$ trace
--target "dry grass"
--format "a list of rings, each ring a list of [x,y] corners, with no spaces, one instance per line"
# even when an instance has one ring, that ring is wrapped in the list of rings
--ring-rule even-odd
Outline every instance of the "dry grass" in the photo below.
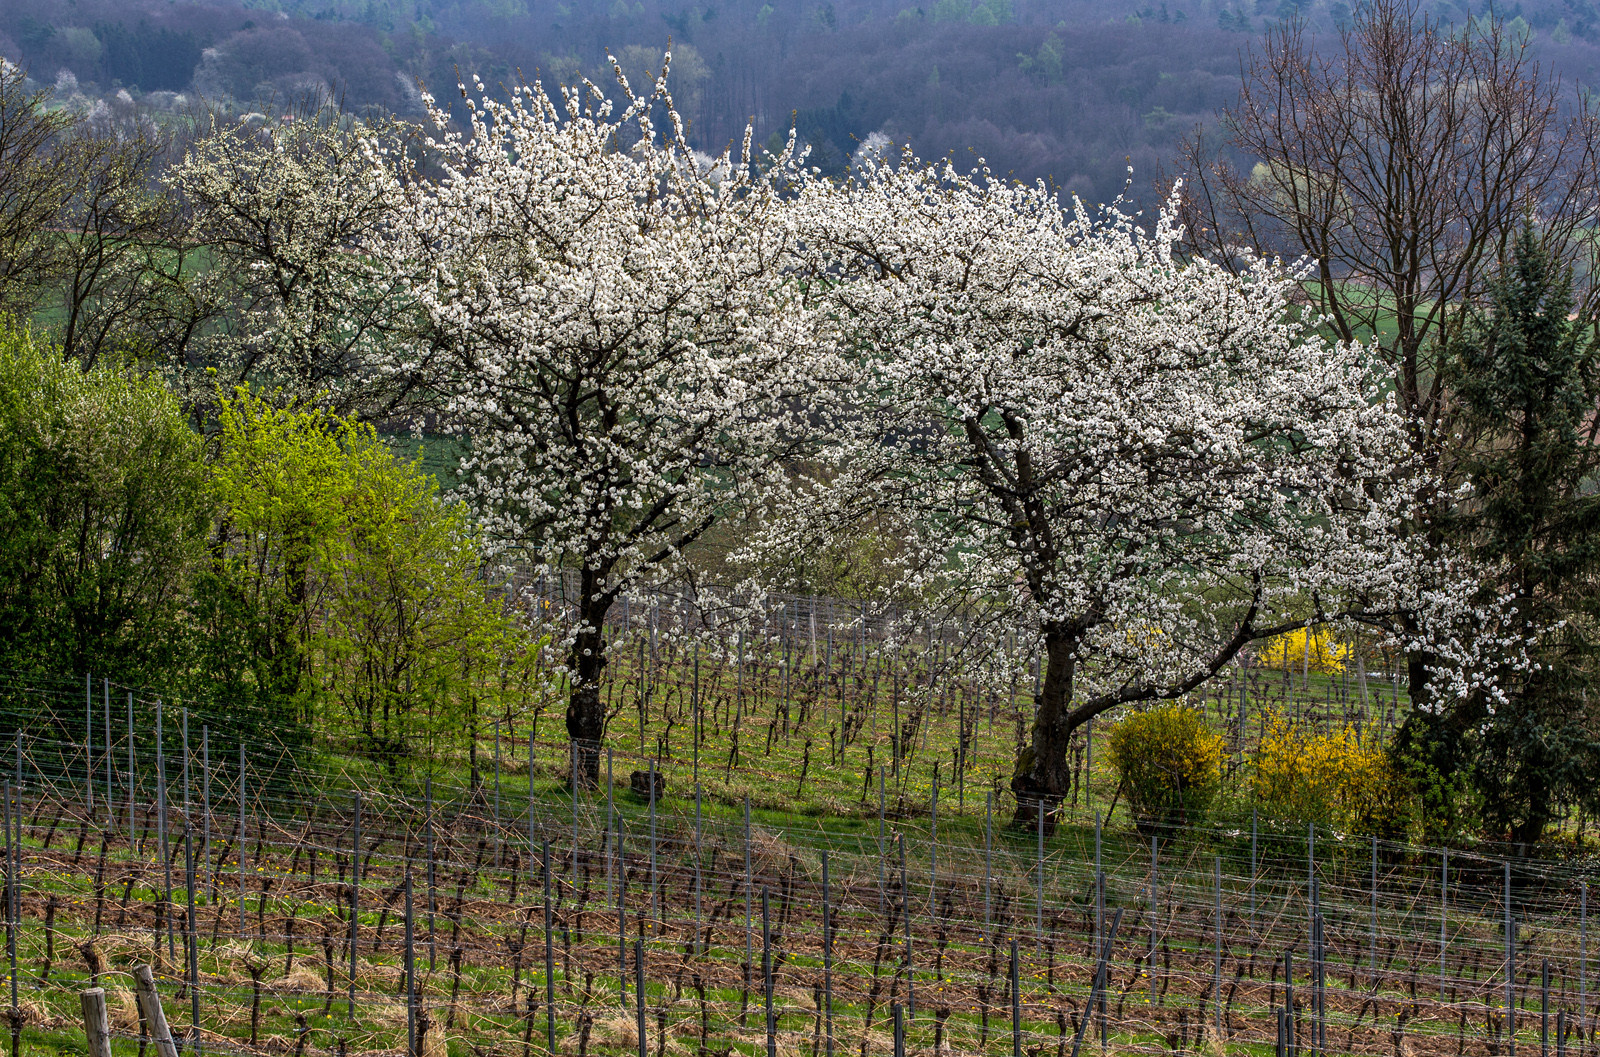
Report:
[[[255,952],[250,944],[237,940],[229,940],[220,943],[215,949],[215,955],[219,958],[227,961],[243,963],[247,962],[256,956]]]
[[[811,991],[800,988],[780,988],[775,991],[775,999],[784,999],[794,1008],[808,1012],[815,1012],[817,1008],[815,996]]]
[[[311,965],[302,963],[294,966],[290,973],[275,983],[275,988],[299,993],[322,993],[326,988],[325,978]]]
[[[371,1020],[380,1026],[392,1030],[405,1029],[408,1021],[408,1010],[406,1004],[398,1001],[381,1000],[373,1001],[370,996],[362,1001],[362,1012]]]
[[[629,1017],[618,1016],[596,1020],[591,1031],[591,1044],[628,1049],[637,1049],[638,1037],[635,1021]]]
[[[106,983],[104,987],[109,1019],[113,1027],[121,1031],[136,1032],[140,1024],[140,1017],[134,993],[130,988],[116,984]]]
[[[358,991],[394,991],[398,989],[403,973],[403,967],[396,965],[373,963],[362,959],[357,961],[356,976]]]
[[[22,1024],[29,1027],[49,1028],[57,1026],[58,1022],[52,1015],[50,1010],[41,999],[31,998],[20,998],[17,1008],[17,1014]]]
[[[432,1025],[425,1033],[421,1041],[422,1057],[449,1057],[449,1050],[442,1021],[436,1018]]]

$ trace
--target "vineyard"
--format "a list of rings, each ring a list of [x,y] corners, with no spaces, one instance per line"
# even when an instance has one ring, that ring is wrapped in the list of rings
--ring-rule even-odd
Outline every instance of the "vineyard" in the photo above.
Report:
[[[11,755],[5,851],[9,1023],[17,1052],[84,1052],[77,993],[92,984],[106,988],[115,1053],[143,1053],[156,1043],[134,1000],[133,969],[152,965],[174,1036],[192,1052],[727,1055],[1069,1054],[1195,1050],[1287,1053],[1486,1054],[1592,1052],[1586,883],[1571,862],[1423,848],[1240,816],[1238,825],[1137,833],[1090,734],[1082,740],[1079,789],[1054,833],[1013,831],[1003,780],[1030,715],[1026,674],[1009,688],[963,674],[960,628],[841,613],[824,604],[780,599],[769,624],[725,635],[670,602],[625,615],[606,691],[614,732],[601,787],[571,794],[559,683],[541,678],[499,694],[471,740],[395,773],[353,756],[337,731],[309,749],[215,737],[226,709],[87,680],[51,686],[7,676],[3,696],[20,724]],[[1269,714],[1380,731],[1395,721],[1393,692],[1363,666],[1356,675],[1243,669],[1198,703],[1225,738],[1233,786]]]

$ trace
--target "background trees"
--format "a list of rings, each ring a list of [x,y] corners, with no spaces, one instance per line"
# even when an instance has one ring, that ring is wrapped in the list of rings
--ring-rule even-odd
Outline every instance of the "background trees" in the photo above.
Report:
[[[72,114],[45,110],[45,90],[29,87],[20,66],[0,62],[0,311],[12,313],[32,307],[51,276],[55,264],[42,248],[49,238],[48,231],[70,193],[72,176],[66,156],[52,151],[56,139],[73,125]]]
[[[181,665],[188,575],[201,552],[209,517],[200,440],[185,423],[179,404],[157,377],[125,375],[111,363],[83,369],[26,332],[7,325],[0,332],[0,627],[0,666],[27,672],[114,670],[129,679],[150,679]]]
[[[166,259],[175,230],[176,210],[152,185],[168,139],[129,105],[123,114],[101,113],[90,116],[52,105],[48,93],[31,89],[21,69],[0,61],[0,311],[21,318],[44,312],[66,354],[90,366],[119,345],[149,344],[131,336],[144,333],[169,273]]]
[[[1457,403],[1465,474],[1472,490],[1450,525],[1498,572],[1491,589],[1510,594],[1515,616],[1537,630],[1532,668],[1505,675],[1503,702],[1477,694],[1419,718],[1405,748],[1435,769],[1470,771],[1482,796],[1487,823],[1519,843],[1539,840],[1562,803],[1597,806],[1593,776],[1600,765],[1600,713],[1591,702],[1600,686],[1596,636],[1596,578],[1600,562],[1600,497],[1593,488],[1599,466],[1600,354],[1591,323],[1573,313],[1572,279],[1530,219],[1489,283],[1488,305],[1466,312],[1461,338],[1447,344],[1447,384]]]
[[[1307,257],[1314,268],[1301,285],[1307,298],[1342,340],[1376,340],[1420,452],[1449,430],[1443,332],[1460,319],[1455,309],[1478,298],[1496,262],[1506,256],[1527,209],[1536,208],[1552,254],[1566,264],[1587,250],[1578,233],[1589,221],[1600,186],[1600,128],[1583,98],[1569,104],[1559,83],[1533,61],[1528,41],[1507,35],[1495,20],[1455,27],[1429,19],[1415,0],[1379,0],[1361,13],[1331,48],[1292,22],[1267,34],[1263,50],[1247,58],[1238,102],[1224,111],[1231,146],[1251,161],[1248,170],[1214,158],[1203,138],[1191,139],[1182,160],[1191,177],[1187,237],[1219,261],[1239,248]]]
[[[369,255],[381,228],[391,219],[385,202],[367,180],[367,144],[394,148],[403,159],[404,129],[388,119],[359,123],[318,97],[269,121],[232,122],[213,114],[182,161],[164,176],[185,213],[181,239],[184,302],[161,346],[170,371],[182,381],[191,402],[205,403],[216,387],[254,382],[284,400],[377,419],[413,408],[421,395],[409,370],[379,371],[391,346],[419,347],[417,324],[395,275],[373,267]]]
[[[1509,267],[1518,233],[1531,210],[1551,268],[1593,269],[1589,228],[1600,189],[1600,127],[1585,98],[1574,99],[1532,56],[1528,35],[1508,32],[1496,19],[1455,26],[1431,19],[1414,0],[1382,0],[1362,9],[1334,44],[1294,24],[1274,29],[1246,62],[1239,101],[1224,112],[1232,147],[1247,161],[1239,165],[1214,157],[1202,136],[1191,139],[1181,161],[1192,178],[1185,221],[1192,247],[1224,261],[1240,246],[1309,259],[1312,269],[1301,284],[1304,297],[1342,339],[1372,341],[1407,423],[1408,443],[1433,480],[1413,484],[1417,505],[1406,527],[1432,562],[1453,550],[1475,550],[1490,564],[1507,560],[1480,536],[1453,531],[1457,498],[1467,477],[1485,469],[1476,447],[1506,442],[1467,420],[1488,413],[1482,396],[1475,410],[1465,390],[1511,396],[1507,378],[1470,378],[1453,352],[1473,313],[1490,294],[1498,268]],[[1431,717],[1461,704],[1436,685],[1440,664],[1412,609],[1403,608],[1379,626],[1407,643],[1407,688],[1413,707],[1400,743],[1418,769],[1441,778],[1458,772],[1468,716],[1437,727]],[[1572,310],[1592,320],[1593,286],[1576,289]],[[1537,518],[1546,501],[1532,493],[1506,500]]]
[[[1030,180],[1044,177],[1092,202],[1110,201],[1124,184],[1126,164],[1151,173],[1196,122],[1206,122],[1237,90],[1237,48],[1271,23],[1298,16],[1331,30],[1342,5],[1328,0],[1238,6],[1222,28],[1217,5],[1197,0],[1022,0],[1007,4],[851,0],[777,5],[761,0],[531,0],[510,5],[479,0],[286,0],[268,12],[258,3],[209,0],[179,8],[158,0],[13,0],[0,10],[0,51],[48,85],[65,69],[89,106],[124,89],[159,113],[182,112],[172,94],[199,94],[239,115],[313,91],[330,96],[354,113],[390,112],[420,118],[419,80],[465,116],[450,91],[460,76],[476,72],[491,86],[538,74],[549,82],[587,75],[609,89],[608,48],[627,63],[628,48],[656,54],[669,42],[698,51],[708,74],[696,93],[680,82],[677,92],[693,146],[715,156],[753,120],[761,143],[795,123],[816,164],[837,175],[873,133],[916,145],[928,156],[976,152],[998,171]],[[1522,0],[1538,44],[1574,73],[1594,66],[1595,38],[1574,16],[1593,0]],[[1561,18],[1569,30],[1559,48],[1551,38]]]

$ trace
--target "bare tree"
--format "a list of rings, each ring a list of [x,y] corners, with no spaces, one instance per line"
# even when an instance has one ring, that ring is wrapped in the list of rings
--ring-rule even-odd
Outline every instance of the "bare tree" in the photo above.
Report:
[[[171,261],[179,234],[175,204],[155,186],[155,172],[166,154],[168,139],[143,122],[128,129],[96,129],[84,122],[65,138],[58,149],[74,176],[72,190],[48,235],[55,262],[54,288],[46,302],[59,307],[57,334],[63,354],[91,368],[107,353],[118,351],[149,354],[158,344],[160,310],[173,277]]]
[[[1526,216],[1532,214],[1563,264],[1577,264],[1593,243],[1584,236],[1600,201],[1600,125],[1586,100],[1533,62],[1527,44],[1493,20],[1446,27],[1421,15],[1416,0],[1373,0],[1331,48],[1320,47],[1298,23],[1275,27],[1243,61],[1240,101],[1221,115],[1235,163],[1198,132],[1185,143],[1187,235],[1194,249],[1220,261],[1237,258],[1239,248],[1306,258],[1311,270],[1301,285],[1307,299],[1343,340],[1374,340],[1409,424],[1410,442],[1441,482],[1451,481],[1451,456],[1446,445],[1453,405],[1443,368],[1450,335],[1460,322],[1459,306],[1476,303]],[[1413,704],[1428,703],[1434,658],[1417,640],[1414,619],[1404,612],[1388,626],[1409,641],[1408,682]],[[1448,490],[1420,488],[1414,532],[1438,534]],[[1590,311],[1592,290],[1579,310]]]
[[[0,58],[0,313],[24,315],[32,310],[39,295],[55,276],[58,262],[49,250],[47,233],[71,195],[74,181],[68,158],[52,148],[77,123],[74,114],[45,107],[47,92],[29,90],[24,71]]]

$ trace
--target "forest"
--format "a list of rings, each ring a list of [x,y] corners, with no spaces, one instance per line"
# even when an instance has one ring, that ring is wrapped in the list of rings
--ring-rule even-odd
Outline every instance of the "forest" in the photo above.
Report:
[[[875,137],[913,145],[925,157],[983,158],[993,170],[1105,203],[1127,189],[1147,205],[1156,180],[1169,173],[1177,141],[1237,95],[1242,51],[1271,26],[1298,19],[1329,35],[1350,22],[1352,7],[1341,0],[1163,0],[982,0],[767,2],[763,0],[615,0],[287,0],[242,4],[156,0],[10,0],[0,11],[0,53],[70,100],[74,92],[114,105],[119,90],[158,113],[183,109],[176,96],[232,105],[242,112],[326,92],[351,109],[374,107],[408,118],[421,116],[418,87],[454,102],[457,79],[479,76],[488,84],[590,77],[609,89],[608,52],[635,78],[656,67],[669,40],[676,46],[675,96],[697,148],[715,154],[754,124],[759,142],[786,134],[792,121],[824,170],[840,173],[861,144]],[[1600,7],[1591,0],[1526,0],[1494,11],[1533,43],[1538,59],[1576,86],[1600,78]],[[1447,1],[1428,5],[1431,16],[1449,22],[1484,14],[1470,4]]]

